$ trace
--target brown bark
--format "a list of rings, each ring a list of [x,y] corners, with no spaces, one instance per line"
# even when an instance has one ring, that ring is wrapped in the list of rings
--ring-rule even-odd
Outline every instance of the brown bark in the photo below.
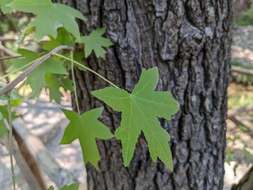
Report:
[[[171,135],[172,148],[175,168],[174,172],[170,173],[161,162],[155,163],[151,161],[145,141],[141,137],[136,150],[135,156],[128,168],[123,167],[122,162],[120,143],[116,140],[106,141],[99,141],[98,145],[101,153],[100,171],[95,170],[91,165],[87,166],[89,190],[222,190],[224,170],[226,120],[227,104],[227,90],[230,68],[231,24],[232,0],[77,0],[71,2],[88,18],[88,22],[82,26],[83,32],[87,33],[97,27],[106,26],[107,34],[115,44],[109,51],[105,61],[90,58],[86,63],[92,68],[123,88],[131,91],[139,78],[142,68],[147,68],[158,66],[160,74],[159,90],[171,90],[173,94],[180,104],[180,110],[173,118],[171,122],[163,122],[163,125]],[[79,101],[83,111],[103,105],[90,95],[90,91],[106,87],[105,83],[91,74],[78,70],[77,75]],[[102,120],[113,130],[119,126],[120,114],[114,112],[107,106]]]

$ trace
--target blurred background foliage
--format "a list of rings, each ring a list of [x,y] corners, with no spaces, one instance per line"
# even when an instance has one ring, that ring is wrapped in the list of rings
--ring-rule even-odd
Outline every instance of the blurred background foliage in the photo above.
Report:
[[[227,122],[228,126],[227,139],[227,155],[226,159],[228,164],[233,163],[234,174],[237,175],[237,168],[242,165],[246,165],[246,169],[252,167],[253,161],[253,0],[233,0],[234,8],[233,39],[231,67],[231,82],[228,93],[228,118]]]

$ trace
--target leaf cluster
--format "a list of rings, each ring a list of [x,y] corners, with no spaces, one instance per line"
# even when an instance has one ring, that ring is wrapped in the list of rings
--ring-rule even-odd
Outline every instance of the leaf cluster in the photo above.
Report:
[[[23,72],[24,68],[29,67],[38,59],[55,48],[65,44],[73,48],[78,45],[83,47],[82,51],[69,52],[63,51],[62,54],[55,54],[49,58],[35,69],[32,74],[27,77],[25,83],[31,87],[32,91],[30,98],[38,97],[43,89],[48,89],[51,100],[60,103],[62,94],[62,90],[68,90],[76,92],[76,85],[70,79],[69,73],[75,76],[75,72],[71,72],[74,66],[79,69],[91,72],[113,86],[91,92],[91,94],[99,100],[109,106],[116,112],[121,112],[121,120],[120,125],[114,133],[99,120],[104,108],[95,108],[82,114],[67,110],[62,110],[69,121],[69,123],[65,130],[61,143],[66,144],[72,143],[75,140],[79,140],[83,153],[83,159],[98,168],[98,163],[100,159],[99,151],[97,147],[97,140],[103,140],[110,139],[114,137],[120,141],[122,145],[122,152],[124,165],[128,166],[133,158],[136,145],[141,134],[143,134],[147,143],[151,157],[155,162],[158,158],[165,164],[168,169],[173,169],[172,155],[170,149],[170,137],[167,131],[161,126],[160,119],[169,121],[178,109],[178,105],[171,93],[164,91],[155,91],[159,80],[159,75],[158,68],[144,69],[137,84],[131,93],[118,87],[95,71],[80,62],[82,62],[93,53],[99,58],[105,58],[106,53],[106,49],[112,46],[112,42],[104,36],[105,32],[105,28],[99,28],[86,35],[82,35],[79,30],[77,19],[82,22],[86,19],[80,12],[72,8],[62,4],[54,3],[50,0],[0,0],[0,8],[5,12],[21,11],[27,13],[32,13],[34,18],[29,27],[35,32],[35,36],[39,41],[40,47],[38,51],[34,51],[20,48],[18,51],[20,57],[9,62],[8,73],[14,73],[18,71]],[[6,107],[0,107],[0,136],[1,134],[1,121],[7,117],[6,112]],[[66,186],[66,189],[75,189],[75,186]]]

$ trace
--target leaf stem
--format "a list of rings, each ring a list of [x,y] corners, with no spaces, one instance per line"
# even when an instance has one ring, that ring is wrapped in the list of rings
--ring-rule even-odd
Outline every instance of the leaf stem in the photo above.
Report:
[[[77,109],[79,115],[81,113],[80,110],[79,102],[78,100],[77,89],[75,77],[74,64],[74,60],[73,49],[71,52],[71,74],[74,87],[74,96]]]
[[[103,76],[98,73],[92,69],[82,64],[81,63],[71,59],[71,58],[65,56],[57,53],[54,53],[55,56],[59,57],[74,63],[80,67],[92,73],[100,78],[111,85],[112,86],[116,88],[120,88],[118,86],[109,80],[107,79]]]

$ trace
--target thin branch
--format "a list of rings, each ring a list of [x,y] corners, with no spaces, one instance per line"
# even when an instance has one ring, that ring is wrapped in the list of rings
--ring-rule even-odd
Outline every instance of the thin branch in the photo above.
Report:
[[[41,175],[39,166],[31,152],[27,146],[26,142],[25,144],[25,139],[29,139],[32,137],[25,136],[21,136],[18,130],[24,126],[20,126],[20,122],[15,122],[11,124],[13,128],[13,137],[11,138],[12,142],[12,147],[9,146],[9,138],[5,137],[1,139],[0,140],[7,148],[13,155],[16,161],[16,163],[20,170],[30,189],[46,190],[47,189],[42,175]],[[6,120],[4,120],[6,124],[8,129],[11,128]],[[34,143],[33,139],[30,141]]]
[[[2,45],[1,41],[0,43],[0,51],[2,51],[6,54],[13,57],[19,56],[20,55],[14,52]]]
[[[246,129],[244,130],[240,130],[240,132],[246,133],[248,135],[252,138],[253,138],[253,132],[251,128],[252,128],[252,127],[246,124],[246,123],[239,119],[235,116],[232,116],[228,117],[229,120],[233,122],[236,126],[240,126],[240,125],[244,127]],[[233,130],[235,133],[236,133],[238,129],[238,127]]]
[[[30,67],[29,67],[15,79],[9,83],[2,89],[0,91],[0,96],[8,94],[11,91],[21,82],[31,74],[36,68],[42,64],[48,59],[54,55],[58,52],[65,49],[69,50],[72,49],[71,47],[62,45],[64,46],[60,46],[54,49],[48,53],[37,59],[33,61],[33,62]]]
[[[3,61],[7,60],[14,59],[22,57],[23,56],[17,55],[19,56],[10,56],[2,57],[0,58],[0,62]]]
[[[30,62],[29,62],[26,64],[16,69],[11,71],[4,75],[0,77],[0,80],[5,79],[5,78],[10,76],[11,75],[21,71],[25,69],[30,66],[33,62],[34,60]]]
[[[253,111],[253,105],[250,106],[237,108],[238,109],[234,109],[228,112],[228,117],[232,117],[240,114],[248,112],[248,113],[252,111]]]
[[[232,72],[240,74],[249,75],[253,76],[253,70],[249,69],[242,68],[237,66],[232,66]]]
[[[15,173],[14,165],[13,152],[13,136],[12,131],[13,133],[12,129],[13,129],[11,125],[13,124],[10,123],[11,119],[11,114],[9,110],[10,105],[9,104],[8,102],[8,111],[9,116],[8,123],[5,119],[4,121],[5,127],[9,129],[8,140],[9,154],[11,166],[11,172],[12,180],[13,190],[16,190],[16,186]]]
[[[11,170],[12,176],[13,190],[16,190],[15,172],[14,167],[13,151],[13,145],[12,140],[13,134],[12,119],[12,110],[10,101],[10,97],[7,98],[9,98],[8,101],[8,122],[10,126],[9,133],[9,140],[10,152],[10,156]]]
[[[16,41],[18,39],[16,38],[6,37],[2,37],[1,35],[0,40],[1,42],[12,41]]]

